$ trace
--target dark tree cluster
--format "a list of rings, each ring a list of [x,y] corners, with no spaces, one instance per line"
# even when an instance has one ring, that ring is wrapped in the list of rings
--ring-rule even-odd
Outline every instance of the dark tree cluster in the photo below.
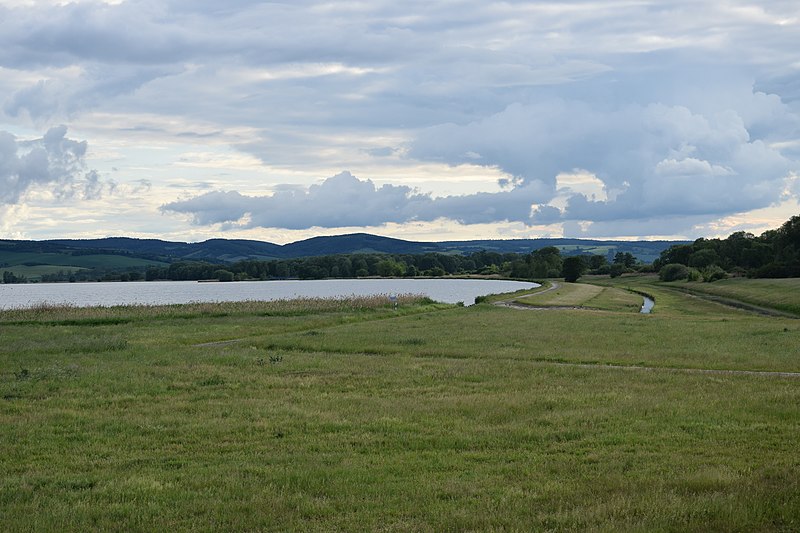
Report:
[[[734,233],[725,239],[698,239],[690,244],[676,245],[664,250],[654,264],[655,269],[659,270],[668,265],[682,265],[687,268],[685,278],[691,276],[693,271],[701,272],[706,280],[721,279],[727,272],[757,278],[773,278],[800,277],[800,216],[794,216],[777,229],[767,231],[758,236],[742,231]],[[679,269],[672,268],[668,277],[672,278]]]
[[[557,247],[546,247],[527,254],[505,253],[481,251],[466,255],[436,253],[414,254],[351,254],[272,260],[244,260],[229,265],[200,261],[180,261],[166,265],[122,272],[95,270],[66,271],[43,276],[41,281],[103,281],[210,280],[231,281],[285,279],[308,279],[378,277],[436,277],[450,275],[494,275],[522,279],[539,279],[568,276],[576,279],[585,273],[606,274],[618,267],[620,272],[629,271],[626,266],[626,254],[619,254],[621,263],[609,265],[604,255],[580,255],[563,257]],[[627,253],[627,262],[635,262],[634,257]]]
[[[4,284],[13,284],[26,283],[27,279],[23,276],[16,276],[13,272],[9,271],[3,271],[2,280]]]
[[[145,273],[145,280],[183,280],[220,279],[220,272],[224,272],[223,277],[230,279],[229,273],[237,280],[353,278],[374,276],[389,277],[413,277],[420,276],[433,277],[457,274],[499,274],[517,258],[517,254],[503,254],[481,251],[467,256],[433,253],[415,255],[365,254],[335,255],[279,260],[246,260],[227,265],[181,261],[162,267],[149,267]]]

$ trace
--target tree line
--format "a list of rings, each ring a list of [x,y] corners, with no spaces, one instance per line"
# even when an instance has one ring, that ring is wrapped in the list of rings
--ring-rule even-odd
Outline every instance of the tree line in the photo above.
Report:
[[[372,277],[438,277],[448,275],[494,275],[502,277],[521,279],[541,279],[555,277],[564,277],[573,282],[585,273],[617,275],[645,266],[629,253],[617,253],[610,264],[604,255],[575,255],[564,257],[557,247],[545,247],[527,254],[480,251],[465,255],[435,253],[417,254],[357,254],[335,255],[279,260],[247,260],[228,265],[182,261],[163,267],[149,267],[144,275],[146,280],[190,280],[217,279],[221,281],[246,280],[347,278]]]
[[[192,280],[216,279],[222,281],[245,280],[350,278],[367,277],[435,277],[449,275],[492,275],[521,279],[538,279],[562,277],[573,282],[586,273],[616,276],[633,271],[646,272],[657,271],[663,280],[688,279],[712,281],[726,277],[730,274],[769,278],[782,277],[800,277],[800,216],[794,216],[777,229],[767,231],[758,236],[743,231],[737,232],[724,239],[699,239],[689,244],[674,245],[663,251],[652,265],[642,264],[630,253],[617,252],[612,258],[601,255],[571,255],[564,257],[556,246],[545,247],[526,254],[481,251],[463,255],[431,252],[423,254],[346,254],[275,260],[247,260],[226,264],[197,261],[180,261],[167,265],[121,271],[95,269],[91,270],[67,271],[42,275],[41,282],[83,281]],[[26,283],[29,279],[5,270],[2,274],[2,283]]]
[[[640,265],[631,253],[617,253],[610,264],[603,255],[563,256],[558,248],[550,246],[526,254],[480,251],[465,255],[430,252],[423,254],[346,254],[275,260],[244,260],[229,265],[202,261],[180,261],[167,265],[127,271],[97,270],[64,271],[42,275],[42,282],[170,280],[218,280],[223,281],[250,280],[348,278],[369,277],[436,277],[450,275],[482,275],[524,279],[536,279],[580,275],[586,273],[618,275]],[[5,282],[21,282],[28,281],[8,275]]]
[[[518,258],[518,254],[480,251],[466,256],[435,253],[417,254],[347,254],[272,260],[245,260],[225,265],[194,261],[182,261],[161,267],[149,267],[145,272],[145,280],[198,280],[206,279],[243,280],[352,278],[377,276],[384,277],[436,277],[448,275],[485,274],[495,274],[510,273],[512,263]]]
[[[663,251],[653,265],[663,280],[668,281],[679,279],[703,279],[711,281],[725,277],[729,274],[759,278],[775,278],[800,277],[800,216],[794,216],[777,229],[767,231],[758,236],[744,231],[737,232],[724,239],[697,239],[692,244],[675,245]]]

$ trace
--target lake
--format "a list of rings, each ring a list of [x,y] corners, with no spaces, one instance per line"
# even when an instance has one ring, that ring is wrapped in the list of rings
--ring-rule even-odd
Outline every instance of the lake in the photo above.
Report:
[[[0,309],[31,307],[40,304],[65,304],[77,306],[150,305],[204,302],[288,299],[306,297],[332,297],[363,296],[381,294],[418,294],[427,296],[439,302],[472,304],[477,296],[509,292],[537,287],[536,283],[500,280],[462,279],[337,279],[333,280],[293,280],[214,283],[199,283],[194,281],[122,282],[22,284],[0,284]]]

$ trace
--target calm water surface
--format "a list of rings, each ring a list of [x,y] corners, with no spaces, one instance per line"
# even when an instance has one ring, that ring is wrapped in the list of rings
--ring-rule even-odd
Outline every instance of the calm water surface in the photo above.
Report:
[[[116,282],[0,285],[0,309],[31,307],[41,303],[83,306],[105,306],[138,304],[149,305],[203,302],[288,299],[303,297],[344,297],[354,295],[363,296],[379,294],[421,294],[440,302],[472,304],[476,296],[514,291],[539,286],[534,283],[496,280],[442,279],[359,279],[355,280],[302,280],[238,282],[228,283],[201,283],[190,281],[139,282]]]

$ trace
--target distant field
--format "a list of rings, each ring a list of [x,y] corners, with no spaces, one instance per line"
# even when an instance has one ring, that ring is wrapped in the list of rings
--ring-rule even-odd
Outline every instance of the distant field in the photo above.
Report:
[[[18,276],[23,276],[28,279],[39,279],[42,275],[53,274],[57,274],[60,272],[73,273],[82,270],[86,268],[64,266],[48,265],[37,265],[35,266],[24,266],[0,267],[0,273],[4,271],[9,271]]]
[[[559,249],[566,252],[579,252],[583,254],[587,254],[607,256],[611,253],[618,251],[628,252],[632,253],[639,259],[646,262],[651,262],[659,257],[659,251],[635,245],[638,243],[628,243],[630,245],[621,250],[619,244],[611,245],[585,245],[581,244],[567,245],[557,245]]]
[[[0,265],[6,264],[12,267],[23,266],[27,263],[34,263],[38,265],[45,265],[65,267],[88,268],[129,268],[156,265],[160,266],[166,263],[139,258],[108,254],[96,255],[76,255],[49,253],[25,253],[0,251]],[[8,267],[0,267],[0,269],[8,269]]]
[[[567,251],[571,252],[575,251],[579,251],[583,253],[597,255],[601,255],[605,256],[611,251],[615,250],[617,248],[614,246],[593,246],[571,245],[561,245],[557,247],[563,251]]]
[[[154,307],[52,308],[0,311],[0,517],[5,531],[197,531],[795,531],[800,529],[800,374],[800,345],[800,320],[761,316],[726,307],[660,286],[650,277],[604,278],[602,288],[570,283],[571,296],[589,302],[628,294],[623,288],[645,290],[656,298],[654,314],[575,310],[521,310],[482,304],[464,308],[405,298],[396,312],[383,298],[336,301],[253,302]]]

